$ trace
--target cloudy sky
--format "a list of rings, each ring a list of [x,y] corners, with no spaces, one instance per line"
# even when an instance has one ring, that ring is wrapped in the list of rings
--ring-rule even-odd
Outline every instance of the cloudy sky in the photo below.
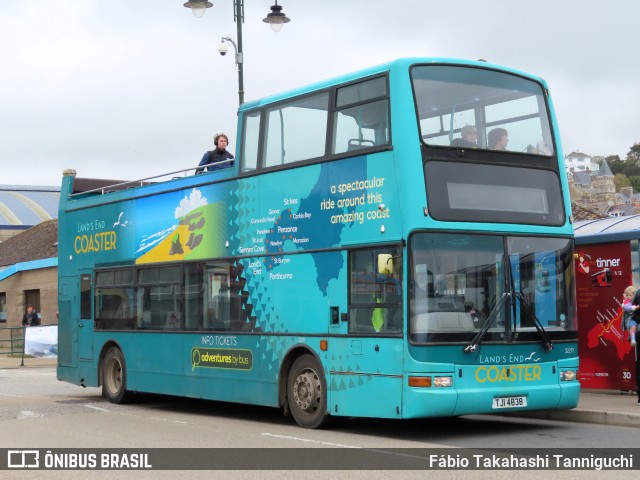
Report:
[[[63,169],[74,168],[80,177],[138,179],[191,167],[199,161],[204,151],[212,149],[212,135],[220,130],[229,134],[231,152],[235,151],[237,79],[233,55],[219,56],[220,36],[235,32],[232,0],[213,0],[214,6],[199,20],[177,0],[0,0],[0,184],[25,185],[59,185]],[[540,75],[548,81],[556,108],[565,154],[578,150],[593,156],[618,154],[624,159],[632,143],[640,141],[640,65],[638,61],[640,2],[633,0],[400,0],[279,0],[290,21],[277,35],[262,21],[274,0],[246,0],[243,34],[245,95],[246,101],[401,57],[426,56],[484,59]]]

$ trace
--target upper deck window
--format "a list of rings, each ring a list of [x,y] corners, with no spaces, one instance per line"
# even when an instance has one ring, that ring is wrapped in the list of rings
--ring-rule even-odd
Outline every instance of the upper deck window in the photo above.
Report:
[[[334,115],[334,130],[332,138],[332,153],[336,154],[389,144],[390,139],[389,130],[389,109],[387,81],[386,77],[378,77],[373,79],[342,87],[337,89],[336,104],[336,111]]]
[[[388,92],[387,86],[386,77],[378,77],[378,78],[339,88],[337,94],[336,106],[339,108],[358,103],[362,103],[368,101],[387,96]]]
[[[329,93],[325,92],[321,94],[294,100],[267,110],[265,134],[266,138],[263,162],[264,167],[272,167],[323,156],[325,151],[329,103]]]
[[[244,118],[244,126],[243,130],[244,134],[244,140],[242,144],[242,171],[251,171],[257,168],[258,153],[260,134],[260,127],[261,111],[255,111],[247,114]]]
[[[550,156],[555,153],[543,88],[539,83],[518,76],[486,69],[454,66],[430,65],[414,67],[411,71],[421,136],[428,145],[513,151]],[[468,131],[471,135],[465,136]]]
[[[390,128],[389,87],[387,75],[379,75],[327,88],[312,94],[305,94],[273,104],[268,104],[244,113],[242,121],[242,132],[240,144],[240,172],[248,172],[283,167],[306,161],[322,161],[336,157],[353,156],[390,148],[391,140]]]

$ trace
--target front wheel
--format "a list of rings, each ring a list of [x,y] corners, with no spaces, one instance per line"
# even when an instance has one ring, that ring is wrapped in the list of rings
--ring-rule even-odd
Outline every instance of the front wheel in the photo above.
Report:
[[[302,356],[295,360],[289,372],[287,391],[289,407],[292,415],[297,423],[304,428],[320,428],[327,420],[326,383],[320,366],[314,357],[308,354]]]
[[[132,400],[133,396],[133,392],[126,390],[126,382],[127,378],[124,357],[120,349],[116,347],[112,347],[107,352],[103,360],[102,375],[102,395],[109,400],[109,402],[117,404],[126,403]]]

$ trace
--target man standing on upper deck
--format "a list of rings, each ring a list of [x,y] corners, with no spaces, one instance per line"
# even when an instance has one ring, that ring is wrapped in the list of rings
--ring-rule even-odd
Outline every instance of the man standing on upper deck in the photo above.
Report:
[[[234,162],[233,163],[234,156],[226,150],[228,143],[228,137],[223,133],[219,133],[214,136],[214,144],[216,147],[214,151],[206,151],[195,172],[197,174],[203,173],[205,168],[209,171],[219,170],[233,166]],[[223,163],[218,163],[226,160],[233,160]]]

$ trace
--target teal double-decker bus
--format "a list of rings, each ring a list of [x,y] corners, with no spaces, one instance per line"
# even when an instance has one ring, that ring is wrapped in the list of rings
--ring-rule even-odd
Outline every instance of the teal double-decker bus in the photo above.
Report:
[[[85,386],[100,386],[109,402],[125,402],[141,391],[281,408],[303,427],[317,428],[332,416],[352,416],[399,419],[576,407],[579,398],[577,337],[571,213],[558,130],[547,85],[541,78],[485,62],[430,58],[402,59],[318,84],[243,104],[238,110],[237,157],[232,166],[196,175],[190,170],[128,183],[78,178],[74,169],[64,172],[59,217],[59,379]]]

